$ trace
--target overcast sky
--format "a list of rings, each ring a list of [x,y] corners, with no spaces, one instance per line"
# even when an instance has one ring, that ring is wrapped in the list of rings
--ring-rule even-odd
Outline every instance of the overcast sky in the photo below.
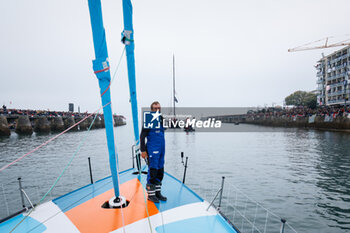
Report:
[[[136,70],[137,86],[139,106],[148,106],[154,100],[159,100],[163,106],[169,106],[171,102],[172,82],[172,53],[176,55],[176,89],[180,107],[195,107],[221,106],[230,107],[281,104],[287,95],[297,90],[310,91],[316,89],[316,71],[313,67],[323,51],[326,55],[336,49],[288,53],[287,49],[329,36],[348,34],[350,1],[346,0],[244,0],[239,1],[229,0],[172,0],[133,0],[134,15]],[[69,101],[81,107],[81,111],[93,111],[99,108],[100,102],[98,83],[91,67],[94,53],[87,0],[1,0],[0,25],[1,30],[0,43],[0,101],[9,107],[31,109],[67,110]],[[123,48],[120,42],[120,34],[122,30],[122,0],[102,0],[103,13],[112,73],[115,69]],[[112,86],[113,111],[125,115],[130,115],[129,98],[125,56],[116,79]]]

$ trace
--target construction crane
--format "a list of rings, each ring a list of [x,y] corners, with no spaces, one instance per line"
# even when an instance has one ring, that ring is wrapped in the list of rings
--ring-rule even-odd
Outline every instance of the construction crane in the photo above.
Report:
[[[350,39],[347,39],[339,42],[333,43],[329,43],[329,39],[332,38],[336,38],[334,37],[327,37],[316,41],[299,46],[294,48],[288,49],[288,52],[293,52],[309,50],[320,49],[336,47],[341,46],[349,46],[350,44]],[[311,45],[318,42],[322,42],[320,41],[325,41],[324,44],[316,46],[314,46],[308,47]],[[348,36],[349,36],[349,34],[345,35]]]

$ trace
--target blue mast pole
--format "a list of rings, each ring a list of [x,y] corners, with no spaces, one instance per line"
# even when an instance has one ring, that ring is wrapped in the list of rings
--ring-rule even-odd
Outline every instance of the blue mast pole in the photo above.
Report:
[[[111,79],[109,67],[108,55],[105,32],[102,15],[101,2],[100,0],[88,0],[93,38],[94,47],[95,53],[95,60],[93,60],[93,69],[95,73],[99,83],[101,97],[103,109],[106,133],[108,149],[109,153],[109,160],[113,183],[115,196],[117,199],[120,195],[119,189],[118,174],[118,170],[116,158],[116,149],[114,139],[113,119],[111,105],[110,83]]]
[[[123,8],[124,30],[122,34],[122,42],[125,44],[126,50],[127,63],[128,73],[129,86],[132,115],[133,119],[134,137],[137,146],[139,144],[139,133],[138,110],[137,101],[136,88],[135,65],[135,60],[134,51],[135,47],[134,40],[133,19],[132,17],[133,13],[133,9],[132,5],[131,0],[122,0]],[[138,153],[137,158],[138,169],[140,169],[140,158]]]

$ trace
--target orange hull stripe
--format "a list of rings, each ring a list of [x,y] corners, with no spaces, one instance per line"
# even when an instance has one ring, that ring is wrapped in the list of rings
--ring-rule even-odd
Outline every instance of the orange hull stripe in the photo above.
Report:
[[[78,229],[81,232],[88,232],[94,233],[98,232],[100,233],[113,231],[123,226],[122,215],[120,209],[105,209],[100,206],[114,196],[113,189],[108,191],[66,212],[65,213],[72,222]],[[139,180],[135,178],[121,185],[120,190],[122,195],[129,201],[130,201],[129,206],[123,209],[124,221],[125,225],[133,223],[147,217],[147,215],[143,193],[143,188]],[[153,202],[148,201],[147,203],[150,216],[157,214],[159,211]],[[147,194],[145,192],[146,197],[147,199]]]

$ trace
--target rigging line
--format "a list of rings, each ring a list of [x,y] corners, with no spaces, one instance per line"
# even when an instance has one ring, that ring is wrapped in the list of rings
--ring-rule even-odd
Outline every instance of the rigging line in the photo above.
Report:
[[[125,45],[124,47],[121,56],[120,56],[118,64],[110,82],[109,86],[107,88],[101,96],[105,94],[110,87],[116,77],[117,72],[119,69],[123,56],[125,52]],[[117,146],[115,142],[114,146],[115,145],[114,151],[116,155],[117,163],[117,170],[119,170],[119,156],[117,152]],[[122,207],[121,209],[121,215],[122,219],[123,231],[125,233],[125,225],[124,212]],[[120,188],[120,179],[119,172],[117,172],[118,181],[118,185]],[[116,140],[116,130],[114,130],[114,140]]]
[[[62,132],[54,137],[50,139],[33,150],[32,151],[17,159],[8,165],[0,169],[0,172],[15,163],[22,159],[28,155],[34,152],[45,145],[62,135],[74,127],[82,122],[95,113],[97,113],[103,108],[112,103],[110,102],[105,105],[101,107],[96,111],[87,116],[77,123]],[[41,199],[38,203],[37,205],[39,205],[46,197],[52,190],[63,175],[67,168],[68,168],[75,157],[80,150],[81,146],[86,139],[88,134],[89,133],[87,133],[85,137],[81,142],[78,147],[76,151],[73,155],[68,163],[54,183],[48,191]],[[34,210],[34,208],[32,208],[28,214],[10,231],[10,233],[14,231]],[[98,114],[96,114],[88,129],[88,132],[90,132],[90,130]],[[121,57],[118,64],[118,65],[115,72],[113,76],[113,81],[118,70],[121,61]],[[103,96],[107,91],[110,87],[111,81],[108,87],[101,96]],[[122,57],[124,53],[125,49],[124,47],[124,49],[121,56]]]
[[[99,108],[98,110],[97,110],[84,118],[70,127],[63,131],[59,134],[50,139],[37,147],[31,151],[24,155],[20,157],[8,164],[0,168],[0,172],[1,172],[11,166],[17,162],[21,160],[25,157],[29,155],[42,147],[46,145],[52,141],[59,137],[84,121],[89,117],[96,113],[96,112],[100,110]],[[125,47],[124,47],[117,66],[112,78],[111,82],[113,82],[119,69],[120,64],[123,56],[125,52]],[[103,96],[107,91],[110,87],[110,84],[108,87],[101,96]],[[109,104],[109,103],[104,106],[103,107],[103,108]]]
[[[119,166],[119,156],[117,152],[117,147],[116,143],[114,143],[115,147],[114,149],[115,151],[116,156],[117,168],[117,173],[118,183],[118,187],[120,187],[120,177],[119,172],[118,172],[120,167]],[[121,215],[122,219],[123,231],[125,233],[125,224],[124,215],[123,208],[121,205]],[[116,140],[116,130],[113,131],[114,135],[114,140]]]
[[[87,138],[94,122],[97,117],[98,114],[96,114],[88,129],[87,133],[83,139],[79,144],[76,151],[75,152],[72,156],[69,161],[64,168],[53,184],[50,188],[45,194],[39,201],[36,205],[36,206],[40,205],[40,204],[52,190],[56,185],[63,175],[66,170],[71,164],[73,160],[76,156],[80,150],[82,145],[83,145]],[[32,208],[28,214],[10,231],[10,233],[12,232],[34,211],[35,208],[36,207]],[[111,101],[104,106],[103,107],[104,107],[111,103]],[[102,106],[98,111],[99,112],[102,108]]]
[[[125,46],[124,48],[121,55],[117,66],[115,71],[109,84],[105,91],[101,94],[101,98],[110,88],[110,87],[114,80],[116,76],[117,72],[119,69],[120,63],[121,65],[122,58],[125,52]]]
[[[29,155],[41,148],[62,135],[70,130],[84,121],[89,117],[96,113],[96,112],[100,110],[98,110],[94,112],[85,117],[81,120],[70,127],[63,131],[57,135],[51,138],[37,147],[35,148],[31,151],[16,159],[10,163],[6,165],[1,168],[0,167],[0,172],[6,169],[24,158]],[[109,103],[104,106],[104,107],[109,104],[111,103]]]
[[[280,219],[281,218],[283,217],[279,216],[273,212],[269,209],[263,206],[258,202],[252,199],[245,193],[237,187],[235,185],[231,184],[230,185],[239,192],[241,193],[248,199],[252,202],[259,206],[263,209],[265,210],[275,217]]]
[[[99,114],[96,114],[89,127],[87,133],[83,139],[78,146],[75,152],[68,163],[67,164],[64,168],[59,176],[51,187],[47,192],[40,200],[38,204],[40,204],[52,190],[56,185],[67,169],[71,164],[73,160],[79,152],[81,148],[81,147],[85,142],[93,125],[98,115]],[[101,111],[101,108],[100,109]]]
[[[112,179],[111,181],[107,182],[101,186],[94,189],[92,190],[94,191],[90,192],[79,199],[73,202],[69,205],[62,209],[59,208],[59,211],[50,216],[46,219],[44,220],[40,223],[35,226],[31,229],[28,231],[31,231],[35,229],[40,226],[40,225],[45,223],[50,220],[54,217],[61,213],[65,213],[63,212],[65,211],[76,204],[77,203],[78,203],[82,200],[88,197],[92,194],[103,188],[107,185],[111,184],[112,183]]]
[[[164,233],[165,233],[165,229],[164,224],[163,214],[161,210],[161,200],[159,203],[160,215],[161,213],[162,227]]]
[[[148,203],[145,193],[145,189],[143,187],[142,182],[141,183],[142,189],[144,201],[145,203],[146,210],[148,222],[150,229],[151,233],[153,233],[152,226],[150,219],[149,211],[148,207]],[[143,169],[139,169],[139,176],[142,181],[142,173],[141,170]],[[147,184],[147,181],[146,182]]]

